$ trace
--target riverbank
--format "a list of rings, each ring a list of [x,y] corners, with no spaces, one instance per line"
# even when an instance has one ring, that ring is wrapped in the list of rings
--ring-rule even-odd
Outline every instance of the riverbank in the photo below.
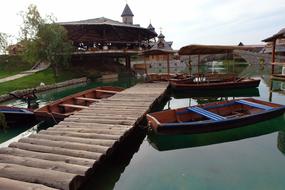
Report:
[[[28,88],[21,90],[16,90],[9,93],[11,93],[16,94],[14,95],[21,96],[27,94],[32,93],[32,92],[35,88],[37,92],[41,92],[53,89],[59,88],[76,84],[85,83],[87,82],[87,78],[85,77],[81,77],[83,78],[79,78],[66,81],[52,84],[48,85],[40,85],[34,88]],[[8,93],[6,94],[0,95],[0,102],[2,102],[13,99],[14,97],[8,94]]]

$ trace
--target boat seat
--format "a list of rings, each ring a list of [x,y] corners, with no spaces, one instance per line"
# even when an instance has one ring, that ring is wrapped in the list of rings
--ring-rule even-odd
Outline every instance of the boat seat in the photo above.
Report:
[[[212,112],[206,110],[199,107],[189,107],[191,108],[187,108],[187,110],[197,113],[206,117],[212,120],[217,121],[225,120],[226,118]]]
[[[95,90],[98,92],[108,93],[115,94],[119,92],[117,91],[107,90],[97,89]]]
[[[76,108],[83,109],[90,108],[88,106],[84,106],[71,104],[59,104],[59,106],[63,107],[67,107]]]
[[[257,103],[244,100],[238,100],[235,102],[242,104],[257,108],[265,110],[270,110],[275,108],[269,106]]]
[[[99,102],[99,99],[90,98],[82,97],[75,97],[76,100],[81,100],[93,102]]]

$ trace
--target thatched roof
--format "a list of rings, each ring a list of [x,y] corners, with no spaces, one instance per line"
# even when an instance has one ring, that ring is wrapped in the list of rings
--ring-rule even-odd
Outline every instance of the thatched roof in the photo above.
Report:
[[[267,38],[261,41],[266,42],[271,42],[279,38],[282,39],[280,38],[285,38],[285,28],[282,29],[277,33],[272,36]]]
[[[255,47],[245,46],[239,46],[221,45],[189,45],[183,47],[179,50],[179,54],[182,55],[194,55],[213,54],[218,54],[229,53],[233,51],[234,50],[249,50]]]
[[[146,28],[140,27],[139,25],[135,25],[125,24],[121,22],[110,19],[103,17],[98,18],[85,20],[69,22],[63,22],[57,23],[63,26],[68,30],[69,38],[74,41],[83,41],[81,42],[90,41],[95,41],[97,40],[117,42],[132,42],[142,40],[147,40],[155,37],[158,35],[154,32]]]

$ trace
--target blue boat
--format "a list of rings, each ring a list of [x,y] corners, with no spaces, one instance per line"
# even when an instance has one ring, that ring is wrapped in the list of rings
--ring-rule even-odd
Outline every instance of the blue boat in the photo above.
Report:
[[[24,108],[13,107],[7,106],[0,106],[0,116],[2,125],[4,125],[4,123],[9,127],[25,126],[26,125],[37,122],[34,114],[32,110]]]
[[[177,109],[166,110],[149,114],[147,114],[147,119],[149,125],[153,131],[159,134],[186,134],[199,133],[223,130],[233,128],[240,127],[273,118],[282,115],[285,111],[285,106],[283,105],[272,103],[251,98],[242,99],[226,101],[209,103],[205,104]]]

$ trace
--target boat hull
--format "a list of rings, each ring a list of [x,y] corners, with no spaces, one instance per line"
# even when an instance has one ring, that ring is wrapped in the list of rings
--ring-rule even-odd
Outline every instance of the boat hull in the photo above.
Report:
[[[178,116],[174,116],[173,110],[169,110],[158,112],[154,115],[150,114],[147,114],[147,118],[152,130],[157,133],[160,134],[174,135],[179,134],[191,134],[218,131],[235,128],[244,126],[267,120],[282,115],[285,111],[285,106],[275,104],[267,103],[271,105],[280,106],[270,110],[264,111],[253,114],[232,118],[228,118],[221,120],[216,121],[210,120],[201,121],[195,122],[172,122],[161,122],[161,120],[156,117],[160,112],[163,119],[167,117],[172,118]],[[184,111],[188,108],[181,108],[177,110]],[[213,105],[216,103],[204,104],[207,105]],[[221,105],[224,103],[218,103]]]
[[[87,108],[93,103],[100,100],[101,99],[107,98],[111,96],[120,91],[124,90],[123,88],[107,86],[101,86],[103,87],[99,87],[74,94],[63,98],[56,101],[36,110],[35,109],[35,114],[38,120],[40,121],[45,120],[49,120],[57,122],[61,121],[65,118],[71,115],[76,111],[79,111],[85,108]]]
[[[219,82],[207,83],[180,83],[172,81],[170,83],[172,88],[176,90],[207,90],[232,89],[252,88],[255,88],[259,86],[260,80],[254,79],[250,79],[252,80],[244,80],[236,82],[234,81]]]
[[[20,127],[29,125],[36,124],[36,118],[33,112],[27,109],[23,108],[10,107],[6,106],[1,106],[0,109],[0,113],[2,113],[5,117],[5,123],[6,123],[8,127],[12,127],[12,128],[16,127]]]

